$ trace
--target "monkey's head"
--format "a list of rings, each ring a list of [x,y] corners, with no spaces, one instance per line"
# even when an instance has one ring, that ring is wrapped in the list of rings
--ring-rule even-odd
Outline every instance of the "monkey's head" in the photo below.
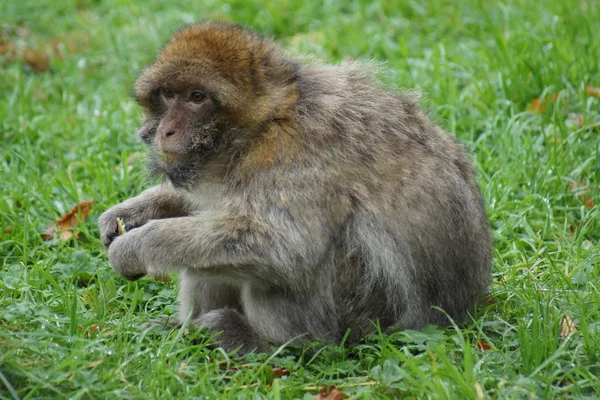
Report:
[[[213,23],[204,23],[188,27],[174,34],[153,63],[142,72],[135,85],[135,97],[145,111],[145,121],[138,131],[138,136],[151,148],[150,169],[151,174],[166,175],[176,186],[185,186],[193,180],[207,163],[234,153],[258,138],[268,123],[289,117],[290,110],[298,97],[297,84],[298,64],[286,58],[282,50],[271,41],[236,25]]]

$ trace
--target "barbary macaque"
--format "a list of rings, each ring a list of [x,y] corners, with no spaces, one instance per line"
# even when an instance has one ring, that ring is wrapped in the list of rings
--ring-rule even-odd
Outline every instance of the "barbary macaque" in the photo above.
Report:
[[[149,172],[164,182],[106,211],[99,219],[101,237],[115,271],[132,281],[144,276],[163,276],[171,271],[179,272],[179,319],[219,333],[216,345],[241,354],[254,350],[267,351],[271,345],[296,340],[338,343],[350,328],[349,340],[357,340],[377,326],[418,329],[427,324],[444,324],[467,315],[490,280],[491,234],[471,163],[461,145],[418,109],[417,99],[385,88],[373,78],[368,67],[353,63],[340,65],[306,64],[287,55],[274,41],[237,25],[210,22],[190,26],[174,34],[151,65],[142,72],[135,85],[135,97],[144,110],[145,120],[137,133],[150,150]],[[126,223],[128,231],[119,236],[118,218]]]

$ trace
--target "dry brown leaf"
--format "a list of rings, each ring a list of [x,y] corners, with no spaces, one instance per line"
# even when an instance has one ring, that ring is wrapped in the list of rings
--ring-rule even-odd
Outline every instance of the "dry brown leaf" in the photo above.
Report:
[[[62,241],[66,241],[70,239],[73,235],[73,232],[69,230],[64,230],[66,231],[60,231],[59,233],[59,237]]]
[[[478,349],[483,351],[486,350],[491,350],[492,348],[488,342],[484,339],[480,339],[477,343],[477,347]]]
[[[561,329],[560,336],[563,338],[569,337],[568,336],[573,333],[576,333],[577,331],[575,324],[571,317],[568,314],[561,318]]]
[[[0,55],[2,55],[8,53],[11,49],[12,48],[11,44],[7,43],[0,43]]]
[[[334,386],[333,385],[329,391],[328,392],[327,386],[323,386],[319,394],[315,395],[312,400],[343,400],[345,399],[345,395],[340,391]]]
[[[73,232],[69,228],[79,225],[80,222],[83,223],[84,219],[88,216],[94,202],[94,200],[87,200],[78,204],[69,212],[64,215],[60,219],[56,221],[56,225],[59,231],[59,238],[62,240],[68,240],[73,236]],[[50,225],[41,235],[42,239],[46,241],[51,240],[54,238],[57,229]]]
[[[23,60],[33,71],[38,72],[43,72],[49,69],[49,65],[50,66],[48,57],[44,54],[38,51],[31,48],[26,48],[23,54]]]
[[[571,233],[575,233],[575,231],[579,228],[580,224],[580,222],[576,222],[578,223],[572,224],[569,226],[569,230]]]
[[[282,368],[273,367],[272,371],[275,376],[288,376],[291,374],[289,370]]]
[[[56,221],[57,225],[60,230],[65,229],[79,225],[79,223],[84,221],[84,219],[88,216],[90,211],[91,211],[94,200],[87,200],[80,203],[73,207],[71,211],[61,217],[61,219]]]
[[[98,330],[102,329],[105,326],[103,325],[93,325],[88,328],[88,332],[91,334],[95,333]]]
[[[591,86],[587,86],[586,89],[586,93],[587,95],[600,98],[600,88],[595,87]]]
[[[546,110],[548,103],[555,102],[558,97],[558,93],[556,92],[544,97],[537,98],[532,101],[528,107],[528,110],[537,113],[542,113]]]

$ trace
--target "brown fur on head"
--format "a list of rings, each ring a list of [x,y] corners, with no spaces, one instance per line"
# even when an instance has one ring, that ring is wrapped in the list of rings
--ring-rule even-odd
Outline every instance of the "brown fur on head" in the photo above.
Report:
[[[293,103],[297,95],[294,81],[298,66],[293,62],[286,59],[282,50],[272,41],[237,25],[210,22],[190,26],[175,33],[154,62],[142,72],[135,85],[135,96],[142,106],[154,113],[157,109],[157,93],[163,88],[177,90],[192,86],[201,87],[214,99],[230,121],[253,129],[267,120],[285,118],[287,112],[286,107]]]

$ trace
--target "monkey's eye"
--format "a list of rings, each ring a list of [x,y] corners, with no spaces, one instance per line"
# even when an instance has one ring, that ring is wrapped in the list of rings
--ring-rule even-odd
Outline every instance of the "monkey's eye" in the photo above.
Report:
[[[161,91],[162,96],[168,99],[170,99],[174,97],[175,96],[175,92],[172,90],[167,88],[163,88]]]
[[[191,102],[199,104],[200,103],[205,99],[205,94],[198,90],[195,90],[191,92],[189,99]]]

